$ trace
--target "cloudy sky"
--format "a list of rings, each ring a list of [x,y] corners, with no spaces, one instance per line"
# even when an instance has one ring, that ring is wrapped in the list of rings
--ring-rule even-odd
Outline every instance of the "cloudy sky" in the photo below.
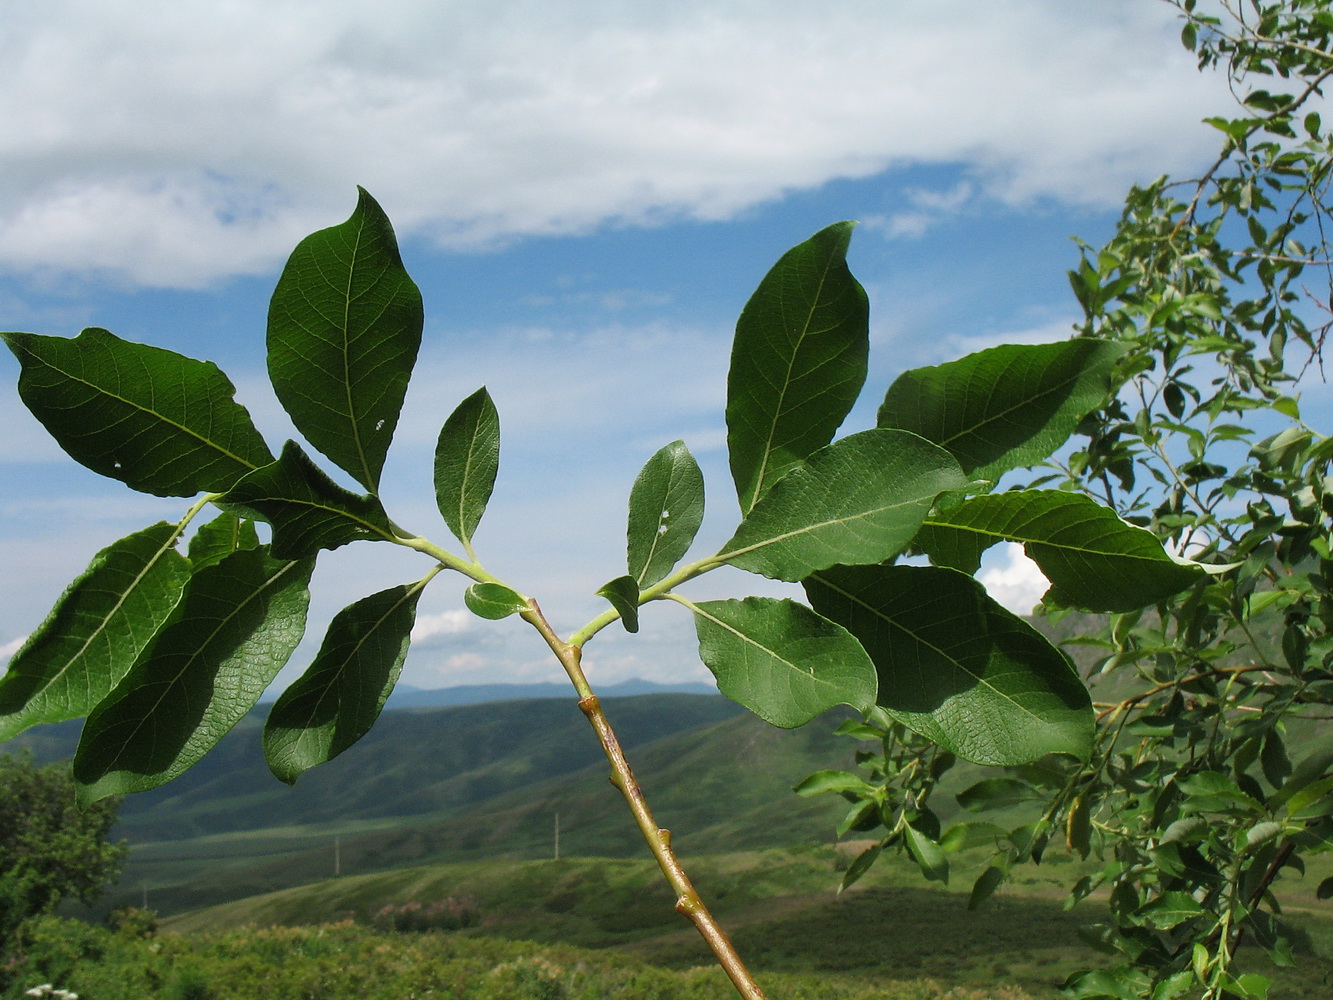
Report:
[[[700,547],[725,540],[737,516],[724,453],[724,375],[736,313],[783,250],[838,219],[860,219],[850,261],[872,299],[872,380],[847,429],[863,428],[895,373],[1000,342],[1063,338],[1076,312],[1063,272],[1077,260],[1070,238],[1105,239],[1129,184],[1196,168],[1216,152],[1216,132],[1198,122],[1231,106],[1222,80],[1197,73],[1169,7],[1158,0],[1045,0],[672,3],[457,0],[448,4],[219,0],[109,4],[92,0],[4,1],[0,42],[0,328],[69,336],[90,325],[220,363],[275,448],[291,431],[266,384],[262,353],[266,300],[287,253],[304,234],[345,220],[362,184],[388,211],[427,306],[426,338],[383,490],[394,520],[444,543],[450,540],[431,501],[430,456],[441,422],[462,398],[486,383],[499,407],[503,434],[501,480],[476,542],[487,568],[536,597],[566,635],[601,609],[593,590],[624,571],[624,501],[639,466],[665,442],[685,438],[707,474],[710,509]],[[0,356],[0,658],[9,655],[98,548],[158,518],[178,519],[186,503],[139,496],[68,461],[16,398],[17,363]],[[439,577],[424,599],[404,681],[419,686],[556,679],[560,671],[528,629],[469,617],[456,581]],[[675,605],[651,608],[638,638],[606,631],[587,650],[593,684],[636,676],[665,681],[704,679],[686,612]],[[346,602],[424,573],[420,558],[366,542],[321,559],[309,639],[287,676],[309,661],[327,618]],[[1040,583],[1004,553],[987,570],[994,594],[1015,608],[1031,607]],[[782,592],[776,584],[718,572],[693,585],[699,598]]]

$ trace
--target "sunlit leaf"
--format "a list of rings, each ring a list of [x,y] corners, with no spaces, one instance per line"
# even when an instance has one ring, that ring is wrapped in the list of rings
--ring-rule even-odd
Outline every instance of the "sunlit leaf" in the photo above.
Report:
[[[1010,469],[1029,466],[1046,459],[1068,438],[1084,415],[1103,404],[1110,393],[1113,364],[1126,350],[1125,345],[1092,339],[1077,339],[1051,344],[997,346],[942,365],[906,371],[893,382],[879,411],[878,425],[912,431],[948,449],[972,478],[994,480]]]
[[[286,690],[271,709],[263,733],[264,755],[273,774],[290,785],[307,769],[329,761],[358,741],[373,726],[400,674],[408,650],[421,584],[394,587],[363,599],[340,611],[331,623],[317,656],[303,676]]]
[[[130,672],[88,718],[74,761],[74,775],[79,785],[79,801],[84,805],[109,795],[140,791],[159,786],[187,771],[251,709],[294,650],[304,631],[313,558],[296,562],[273,559],[263,547],[238,551],[193,576],[173,614]]]
[[[1089,696],[1069,661],[1035,629],[991,600],[976,580],[951,570],[931,567],[873,566],[829,568],[814,575],[804,583],[815,611],[847,628],[861,643],[879,670],[878,703],[896,720],[968,760],[989,765],[1019,765],[1057,751],[1086,759],[1091,747],[1093,719]]]
[[[175,524],[160,523],[117,541],[96,555],[87,569],[71,583],[52,611],[10,661],[7,672],[0,679],[0,741],[7,740],[32,725],[86,716],[122,679],[172,611],[190,575],[190,565],[175,548],[180,528]]]
[[[630,494],[627,540],[629,574],[641,588],[650,586],[665,577],[688,550],[702,521],[704,510],[704,481],[697,463],[682,440],[676,441],[661,449],[650,458],[636,479]]]
[[[1024,490],[977,496],[926,520],[918,540],[935,563],[974,573],[986,548],[1003,540],[1019,542],[1052,585],[1045,600],[1090,611],[1121,612],[1142,608],[1179,592],[1201,578],[1200,568],[1175,562],[1152,533],[1123,521],[1115,512],[1082,495],[1052,490]]]
[[[314,233],[299,243],[284,268],[271,300],[268,321],[268,369],[276,394],[302,436],[373,493],[376,489],[420,344],[424,319],[421,295],[404,268],[390,222],[374,199],[360,188],[358,205],[346,223]]]
[[[434,480],[438,506],[446,523],[457,538],[468,546],[481,519],[492,493],[498,471],[500,436],[498,412],[484,387],[463,401],[445,422],[437,443],[434,466]]]
[[[392,538],[392,530],[383,507],[376,497],[351,493],[336,484],[316,466],[296,443],[288,441],[278,461],[247,476],[217,501],[220,505],[269,524],[273,527],[272,547],[275,557],[293,559],[308,557],[321,549],[331,549],[354,541]]]
[[[787,471],[830,441],[860,393],[866,374],[868,347],[868,299],[844,261],[854,224],[844,222],[828,227],[786,253],[765,277],[743,310],[737,325],[728,380],[727,424],[730,464],[743,514],[748,514],[758,501]]]
[[[874,428],[842,439],[820,450],[772,487],[723,547],[717,557],[740,568],[781,580],[798,581],[815,571],[836,564],[875,563],[893,557],[909,544],[939,493],[962,487],[966,481],[956,461],[943,449],[911,433]]]
[[[124,482],[137,491],[163,496],[192,496],[202,491],[221,492],[246,473],[273,460],[244,407],[234,401],[234,386],[216,366],[161,349],[122,340],[105,330],[92,328],[71,339],[23,333],[0,333],[23,367],[17,386],[23,401],[69,455],[96,473]]]
[[[499,620],[528,610],[529,606],[522,596],[510,588],[499,583],[474,583],[464,592],[464,602],[468,609],[478,616],[490,620]]]
[[[715,675],[721,692],[775,726],[792,728],[803,725],[825,710],[841,703],[868,709],[875,697],[875,669],[865,652],[848,632],[797,602],[752,596],[742,601],[715,601],[689,605],[694,613],[701,659]]]

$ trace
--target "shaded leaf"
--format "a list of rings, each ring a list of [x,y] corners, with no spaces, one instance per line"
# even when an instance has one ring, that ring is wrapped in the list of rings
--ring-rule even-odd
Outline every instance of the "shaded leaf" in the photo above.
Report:
[[[969,895],[967,910],[972,911],[977,909],[987,900],[991,897],[1004,881],[1004,871],[997,866],[989,866],[976,879]]]
[[[447,525],[460,541],[469,546],[491,496],[498,471],[500,436],[498,413],[487,390],[483,387],[463,401],[445,422],[438,440],[434,464],[434,481],[438,506]]]
[[[718,558],[735,566],[781,580],[799,581],[813,572],[838,563],[855,564],[878,562],[896,556],[912,539],[940,492],[962,487],[966,481],[954,459],[942,449],[913,434],[896,430],[873,429],[848,436],[822,449],[772,487],[740,525],[734,536],[720,550]]]
[[[250,710],[295,649],[304,631],[313,558],[296,562],[273,559],[263,547],[238,551],[193,576],[170,619],[124,679],[87,719],[73,765],[81,806],[109,795],[145,790],[166,783],[188,770]]]
[[[968,810],[973,811],[1004,809],[1027,802],[1040,800],[1044,797],[1028,783],[1012,778],[990,778],[981,780],[956,795],[959,805]]]
[[[875,844],[862,852],[854,859],[845,872],[839,887],[839,892],[845,891],[853,885],[870,870],[883,849],[881,844]]]
[[[240,549],[256,548],[260,544],[254,523],[231,512],[223,511],[215,518],[200,526],[190,541],[188,550],[190,563],[194,572],[219,561],[226,556]]]
[[[639,604],[640,594],[639,587],[633,577],[626,575],[610,581],[598,590],[597,594],[607,600],[617,612],[626,631],[632,633],[637,633],[639,629]]]
[[[664,578],[687,552],[704,517],[704,481],[698,465],[683,441],[675,441],[656,452],[648,461],[636,479],[630,494],[627,539],[629,574],[641,588],[648,587]]]
[[[387,515],[378,499],[372,496],[355,494],[339,486],[312,462],[298,444],[288,440],[278,461],[248,475],[216,502],[221,506],[270,524],[273,529],[272,550],[276,558],[298,559],[313,555],[321,549],[332,549],[354,541],[393,538]]]
[[[498,620],[530,610],[526,600],[519,594],[510,588],[501,584],[484,582],[471,584],[464,593],[464,601],[468,609],[478,616],[490,620]]]
[[[909,430],[949,450],[972,478],[995,480],[1010,469],[1031,466],[1050,456],[1073,432],[1082,416],[1104,404],[1111,388],[1111,375],[1115,362],[1127,350],[1124,344],[1083,338],[1056,343],[1031,345],[1004,345],[971,354],[954,362],[903,372],[890,387],[878,415],[878,426]]]
[[[391,224],[374,199],[360,187],[358,205],[347,222],[312,234],[297,245],[283,270],[272,297],[268,318],[268,369],[276,395],[305,439],[372,492],[376,490],[421,340],[424,318],[421,294],[403,266]]]
[[[1207,911],[1187,893],[1176,891],[1168,891],[1138,909],[1136,916],[1148,926],[1161,930],[1168,930],[1195,917],[1202,915]]]
[[[124,341],[104,329],[91,328],[72,339],[21,333],[0,334],[23,366],[17,387],[24,402],[68,454],[89,469],[143,492],[163,496],[192,496],[200,492],[222,492],[246,473],[273,460],[244,407],[234,401],[235,387],[214,363],[198,361],[163,349]]]
[[[332,759],[355,743],[372,728],[399,676],[408,649],[422,584],[397,586],[355,602],[335,615],[316,657],[306,672],[281,695],[269,713],[263,732],[263,750],[270,769],[281,780],[291,785],[307,769]]]
[[[861,709],[871,706],[875,695],[875,668],[854,638],[842,628],[794,601],[753,597],[738,601],[714,601],[688,605],[694,613],[701,659],[716,677],[720,692],[775,726],[793,728],[804,724],[825,710],[841,703]]]
[[[1057,751],[1087,759],[1094,728],[1090,697],[1067,658],[1029,625],[993,601],[976,580],[951,570],[933,567],[873,566],[829,568],[806,579],[805,586],[814,610],[847,628],[868,652],[879,673],[878,703],[896,720],[969,761],[993,765],[1019,765]]]
[[[1019,542],[1052,585],[1044,600],[1089,611],[1120,612],[1135,610],[1169,597],[1200,579],[1201,568],[1175,562],[1152,533],[1122,520],[1114,511],[1082,495],[1052,490],[1018,490],[974,497],[943,513],[927,518],[917,540],[936,564],[974,573],[986,548],[1002,540]]]
[[[937,881],[947,884],[949,875],[949,864],[938,844],[908,824],[903,829],[904,840],[909,853],[917,863],[926,880]]]
[[[0,741],[8,740],[32,725],[86,716],[126,675],[173,610],[190,575],[189,563],[175,548],[181,527],[163,522],[121,539],[99,552],[84,572],[70,584],[46,619],[12,658],[0,682]]]
[[[726,415],[730,464],[743,514],[748,514],[762,495],[790,469],[830,441],[854,403],[865,380],[868,350],[868,298],[844,262],[854,223],[844,222],[828,227],[784,254],[762,281],[739,317],[730,363]]]

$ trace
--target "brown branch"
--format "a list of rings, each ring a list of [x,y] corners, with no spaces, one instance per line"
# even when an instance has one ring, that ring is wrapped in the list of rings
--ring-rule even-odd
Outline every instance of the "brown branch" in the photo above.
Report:
[[[1097,722],[1102,722],[1109,716],[1116,715],[1155,695],[1191,682],[1215,676],[1237,676],[1251,672],[1272,671],[1271,665],[1251,665],[1240,667],[1223,667],[1200,672],[1175,680],[1157,685],[1152,688],[1117,703],[1109,704],[1097,717]]]

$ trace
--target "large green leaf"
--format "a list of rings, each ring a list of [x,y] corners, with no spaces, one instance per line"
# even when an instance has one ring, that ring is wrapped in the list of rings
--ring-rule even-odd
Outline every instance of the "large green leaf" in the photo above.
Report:
[[[648,587],[664,578],[687,552],[702,522],[704,511],[704,481],[698,465],[683,441],[675,441],[656,452],[648,461],[636,479],[630,494],[627,540],[629,574],[640,588]]]
[[[273,525],[273,553],[278,558],[299,559],[358,540],[393,538],[387,514],[378,499],[372,496],[355,494],[340,487],[316,466],[295,442],[288,440],[278,461],[249,474],[217,501],[219,505]]]
[[[1151,532],[1123,521],[1115,512],[1084,496],[1060,491],[1026,490],[984,495],[968,500],[946,512],[927,519],[917,540],[936,564],[974,573],[986,548],[1002,540],[1020,542],[1052,585],[1046,599],[1057,604],[1098,612],[1122,612],[1149,606],[1197,582],[1203,570],[1174,561]]]
[[[214,746],[251,708],[293,652],[304,631],[313,559],[294,562],[272,559],[264,547],[240,550],[193,576],[171,618],[116,689],[87,719],[73,765],[82,806],[108,795],[147,790],[177,778]]]
[[[293,251],[274,291],[268,317],[268,369],[277,396],[306,439],[369,490],[375,493],[421,341],[424,318],[421,294],[403,266],[392,227],[379,205],[360,187],[358,205],[347,222],[308,236]]]
[[[260,543],[254,522],[227,511],[223,511],[210,521],[202,525],[191,539],[188,550],[190,562],[194,573],[219,561],[238,549],[257,548]]]
[[[1005,345],[972,354],[951,363],[904,372],[893,382],[879,411],[878,426],[909,430],[948,449],[972,477],[994,480],[1010,469],[1032,465],[1047,458],[1068,438],[1084,415],[1102,405],[1108,396],[1113,365],[1126,349],[1123,344],[1090,339],[1077,339],[1053,344]]]
[[[727,423],[730,464],[743,514],[748,515],[756,503],[789,469],[829,442],[858,397],[866,375],[868,348],[868,299],[844,261],[854,223],[844,222],[828,227],[786,253],[768,273],[743,310],[737,325],[728,379]]]
[[[1019,765],[1056,751],[1087,759],[1092,744],[1093,718],[1089,696],[1067,658],[1029,625],[994,602],[975,579],[948,569],[910,566],[830,567],[804,582],[814,610],[847,628],[863,645],[879,672],[878,703],[895,719],[964,758],[988,765]]]
[[[163,522],[119,540],[97,554],[82,575],[72,582],[47,618],[11,660],[7,671],[0,680],[0,743],[33,725],[86,716],[123,678],[173,610],[190,575],[190,564],[174,549],[181,527]]]
[[[498,414],[488,391],[483,387],[463,401],[445,422],[438,440],[434,464],[434,479],[438,506],[446,523],[457,538],[468,547],[490,499],[498,471],[500,435]]]
[[[305,770],[332,759],[358,741],[372,727],[399,676],[409,645],[422,584],[396,586],[360,600],[339,612],[332,621],[317,656],[303,676],[290,686],[272,707],[263,732],[263,749],[271,771],[281,780],[291,785]]]
[[[825,710],[842,703],[862,710],[873,704],[876,690],[875,667],[859,644],[846,630],[795,601],[753,597],[745,599],[687,604],[694,613],[701,659],[715,675],[721,692],[776,727],[793,728],[805,724]]]
[[[23,333],[0,334],[23,366],[17,387],[25,404],[71,457],[103,476],[122,481],[137,491],[163,496],[192,496],[202,491],[221,492],[246,473],[273,460],[245,409],[234,401],[234,386],[214,363],[198,361],[166,350],[125,341],[102,329],[91,328],[72,339]]]
[[[911,541],[939,493],[960,488],[967,482],[957,462],[947,451],[909,432],[874,428],[839,440],[814,453],[806,463],[792,470],[764,496],[719,553],[718,558],[743,569],[786,581],[799,581],[816,570],[839,563],[859,564],[883,561],[896,555]]]

